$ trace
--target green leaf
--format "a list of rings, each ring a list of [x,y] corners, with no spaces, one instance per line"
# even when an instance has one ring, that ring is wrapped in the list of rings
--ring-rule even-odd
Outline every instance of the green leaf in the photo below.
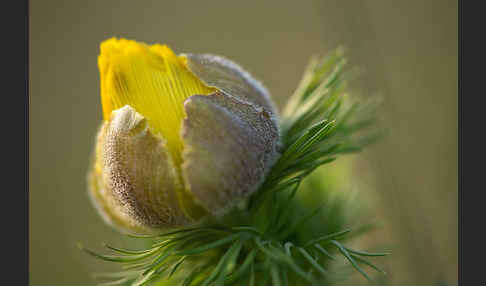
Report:
[[[370,262],[355,255],[351,254],[351,255],[356,261],[367,265],[379,272],[385,275],[386,275],[386,272],[377,266]]]
[[[228,257],[230,257],[234,252],[238,251],[238,253],[241,246],[241,241],[238,241],[238,242],[232,245],[221,258],[216,266],[208,277],[203,281],[202,286],[206,286],[210,284],[214,278],[216,278],[222,272],[223,268],[227,266],[226,264]]]
[[[245,259],[239,268],[229,277],[228,282],[232,282],[238,280],[243,275],[247,274],[246,271],[251,270],[251,266],[254,262],[255,257],[257,252],[255,249],[252,249],[246,257]]]
[[[314,247],[319,250],[322,254],[333,260],[337,259],[334,256],[330,255],[330,253],[326,250],[321,245],[316,243],[315,245],[314,243]]]
[[[300,247],[296,248],[309,263],[312,267],[318,271],[322,276],[328,276],[329,274],[326,270],[315,261],[306,250]]]
[[[372,280],[361,268],[351,256],[345,248],[336,241],[335,240],[331,240],[330,242],[337,247],[340,251],[357,271],[363,275],[368,281],[372,281]]]
[[[278,268],[276,265],[273,265],[270,270],[271,274],[272,281],[273,285],[277,286],[281,286],[282,284],[280,277],[279,278],[280,274]]]
[[[228,255],[227,260],[226,258],[225,264],[217,279],[215,286],[224,286],[224,283],[228,273],[232,271],[233,270],[229,268],[234,268],[239,255],[243,244],[243,240],[239,240],[233,245],[234,247]]]
[[[343,236],[347,234],[352,230],[349,229],[345,229],[347,230],[344,230],[326,235],[320,237],[309,241],[305,244],[305,247],[318,243],[326,242]]]
[[[348,252],[362,256],[385,256],[390,254],[388,253],[374,253],[359,251],[355,250],[345,247],[344,247]]]
[[[84,248],[81,249],[92,256],[99,258],[106,261],[117,262],[130,262],[139,261],[144,259],[154,254],[156,250],[152,250],[144,254],[138,255],[117,256],[115,255],[102,255],[88,249]]]
[[[213,242],[191,249],[189,249],[177,252],[177,255],[192,255],[197,254],[208,251],[208,250],[216,248],[222,245],[227,244],[236,240],[241,237],[242,234],[238,233],[234,233],[236,234],[233,234]]]

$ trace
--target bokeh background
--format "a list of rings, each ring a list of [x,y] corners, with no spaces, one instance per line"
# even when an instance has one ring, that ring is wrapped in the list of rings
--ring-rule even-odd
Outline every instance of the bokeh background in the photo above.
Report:
[[[379,91],[385,98],[383,114],[390,132],[386,140],[358,156],[364,162],[354,169],[354,176],[366,178],[369,195],[376,198],[376,212],[383,228],[371,238],[391,246],[392,256],[377,263],[387,269],[389,285],[456,285],[458,276],[457,135],[458,2],[450,0],[370,1],[331,0],[300,1],[86,1],[32,0],[30,4],[30,201],[30,285],[94,285],[90,273],[110,266],[92,259],[75,247],[78,242],[95,249],[101,249],[100,243],[120,240],[117,233],[104,224],[91,205],[87,195],[85,178],[95,135],[101,119],[97,58],[99,42],[113,36],[124,37],[150,43],[159,42],[167,43],[178,52],[209,52],[226,56],[240,63],[267,85],[280,108],[295,88],[309,57],[316,53],[324,53],[340,45],[345,45],[351,63],[364,69],[365,73],[362,78],[363,90]]]

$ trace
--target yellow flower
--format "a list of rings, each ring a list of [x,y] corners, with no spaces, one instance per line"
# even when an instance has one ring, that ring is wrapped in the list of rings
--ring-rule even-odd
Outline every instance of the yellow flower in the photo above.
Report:
[[[177,55],[165,45],[148,45],[129,40],[112,38],[102,43],[98,60],[100,73],[103,122],[97,137],[94,162],[89,174],[90,193],[95,205],[107,222],[129,232],[145,232],[190,223],[208,215],[215,215],[223,213],[237,202],[255,191],[278,155],[276,148],[279,137],[275,110],[265,88],[235,63],[218,56],[189,54]]]

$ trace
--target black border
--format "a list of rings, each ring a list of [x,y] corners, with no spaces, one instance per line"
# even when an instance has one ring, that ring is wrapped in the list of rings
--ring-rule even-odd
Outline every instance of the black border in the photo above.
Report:
[[[485,238],[483,234],[485,213],[486,209],[484,205],[486,201],[479,197],[484,194],[485,186],[485,173],[484,163],[486,142],[485,137],[485,105],[480,102],[485,96],[485,70],[486,64],[485,57],[486,45],[484,39],[484,9],[475,1],[458,1],[458,8],[458,145],[458,212],[459,218],[458,229],[459,285],[484,285],[484,263],[481,259],[483,255]]]
[[[24,281],[27,286],[29,283],[29,222],[29,106],[29,91],[30,93],[29,86],[29,27],[30,23],[29,6],[29,0],[24,0],[24,5],[23,9],[24,15],[24,44],[25,70],[24,74],[25,78],[25,85],[24,89],[25,93],[25,118],[24,127],[25,125],[24,134],[24,141],[25,155],[24,160],[25,164],[24,169],[25,173],[24,177],[25,177],[24,185],[25,193],[24,206],[26,207],[25,216],[23,220],[25,223],[24,232],[25,230],[25,242],[26,246],[25,249],[27,261],[27,269]]]
[[[28,161],[29,157],[29,128],[29,30],[29,0],[21,1],[2,1],[0,23],[2,31],[2,55],[1,59],[2,85],[1,93],[2,103],[0,107],[0,118],[2,125],[0,140],[2,144],[1,155],[1,205],[0,209],[2,248],[4,262],[1,285],[29,285],[29,279],[29,195],[28,191],[29,181]]]

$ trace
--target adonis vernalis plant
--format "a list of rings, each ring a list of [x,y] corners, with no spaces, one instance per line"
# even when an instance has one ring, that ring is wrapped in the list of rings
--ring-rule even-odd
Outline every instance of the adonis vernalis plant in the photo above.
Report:
[[[382,272],[368,257],[387,255],[355,250],[345,244],[351,237],[364,234],[368,226],[352,226],[352,216],[359,203],[339,194],[331,200],[331,190],[322,183],[329,174],[330,165],[325,169],[319,167],[332,162],[342,155],[357,152],[380,137],[382,132],[375,126],[378,102],[374,97],[366,100],[350,95],[347,86],[348,73],[345,68],[346,61],[340,48],[325,56],[312,59],[299,85],[280,115],[263,85],[234,62],[219,56],[191,54],[177,55],[165,45],[150,45],[122,39],[109,39],[101,44],[99,60],[103,120],[97,138],[93,164],[89,172],[89,192],[93,202],[106,222],[127,235],[149,242],[149,247],[134,250],[107,246],[114,254],[104,255],[82,248],[97,258],[121,264],[124,271],[97,275],[103,285],[333,285],[337,275],[330,266],[341,257],[367,279],[372,279],[360,266],[365,265]]]

